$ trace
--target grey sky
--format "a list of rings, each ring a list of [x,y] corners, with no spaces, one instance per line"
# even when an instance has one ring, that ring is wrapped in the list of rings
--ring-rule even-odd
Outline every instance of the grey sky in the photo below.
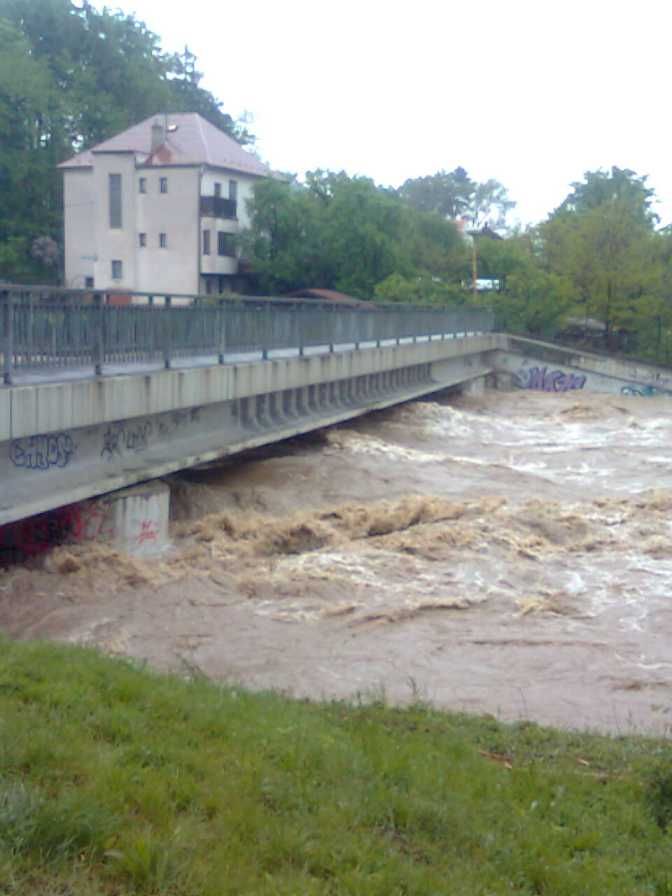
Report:
[[[164,0],[118,0],[125,11],[133,12],[163,39],[164,50],[180,50],[186,42],[199,59],[205,86],[223,100],[225,109],[234,116],[250,111],[261,155],[274,168],[301,173],[319,167],[369,175],[378,182],[397,186],[406,179],[461,165],[476,179],[500,179],[518,205],[516,215],[525,222],[540,220],[564,198],[571,182],[588,170],[616,165],[649,175],[661,203],[658,209],[664,223],[672,222],[672,154],[670,150],[669,63],[672,7],[667,0],[553,0],[494,0],[398,3],[373,0],[295,0],[224,3],[196,0],[173,7]]]

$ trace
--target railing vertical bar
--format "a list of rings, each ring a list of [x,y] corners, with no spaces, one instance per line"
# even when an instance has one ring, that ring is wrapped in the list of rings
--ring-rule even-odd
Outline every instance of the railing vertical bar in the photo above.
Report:
[[[172,335],[171,329],[172,323],[171,315],[172,311],[172,298],[168,294],[165,298],[164,316],[163,349],[163,361],[165,369],[171,369]]]
[[[94,372],[97,377],[102,375],[104,360],[104,317],[105,305],[104,296],[97,292],[94,296],[93,344],[92,347],[92,356],[94,367]]]
[[[3,381],[5,385],[12,385],[14,342],[13,297],[11,291],[7,290],[2,292],[3,327],[4,336],[3,341]]]

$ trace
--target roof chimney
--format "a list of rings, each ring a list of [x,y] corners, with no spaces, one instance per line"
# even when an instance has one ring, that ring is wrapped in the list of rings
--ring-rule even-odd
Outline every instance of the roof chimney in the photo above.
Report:
[[[159,147],[163,145],[165,141],[165,129],[163,124],[157,120],[152,124],[151,131],[151,151],[152,153],[159,149]]]

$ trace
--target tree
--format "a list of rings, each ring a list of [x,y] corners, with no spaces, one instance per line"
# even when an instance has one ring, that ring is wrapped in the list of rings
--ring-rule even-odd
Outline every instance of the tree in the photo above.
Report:
[[[421,278],[426,286],[433,276],[447,284],[459,283],[465,268],[465,247],[454,225],[435,214],[417,212],[401,201],[394,192],[378,187],[368,178],[318,170],[307,174],[305,183],[268,181],[257,184],[251,206],[251,231],[243,240],[245,251],[257,275],[260,290],[283,293],[300,287],[315,286],[337,289],[364,298],[372,298],[378,284],[394,275],[393,283]]]
[[[435,174],[406,180],[399,190],[399,196],[415,209],[426,212],[434,212],[445,218],[456,220],[468,214],[473,202],[477,185],[469,177],[465,169],[457,166],[451,173],[441,170]]]
[[[658,217],[652,210],[651,206],[655,199],[654,189],[645,186],[649,176],[638,176],[634,171],[613,166],[609,172],[600,170],[585,173],[584,182],[573,182],[571,191],[551,216],[552,220],[565,213],[582,214],[599,208],[608,203],[620,202],[631,218],[649,229],[658,221]]]
[[[597,319],[605,325],[605,341],[608,348],[616,345],[615,333],[619,330],[635,330],[650,316],[664,313],[663,282],[665,270],[662,254],[662,237],[653,230],[656,217],[651,208],[654,193],[646,185],[646,179],[627,169],[612,168],[610,172],[587,172],[583,182],[573,184],[571,192],[540,230],[544,246],[544,254],[549,271],[568,277],[575,293],[574,314]]]
[[[411,206],[419,211],[434,212],[450,220],[466,219],[472,229],[481,229],[486,223],[494,228],[504,228],[507,214],[516,204],[508,198],[507,192],[502,184],[492,178],[480,184],[471,179],[464,168],[458,167],[449,173],[442,170],[433,175],[408,180],[398,189],[398,195]]]

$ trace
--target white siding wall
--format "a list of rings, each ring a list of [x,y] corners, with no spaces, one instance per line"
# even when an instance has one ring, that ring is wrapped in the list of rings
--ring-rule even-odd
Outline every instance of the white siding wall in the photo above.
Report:
[[[258,178],[228,170],[171,167],[137,168],[133,154],[95,153],[94,168],[64,171],[64,197],[66,281],[69,286],[83,287],[87,276],[94,276],[96,288],[111,290],[134,290],[159,294],[194,293],[199,291],[200,273],[226,275],[237,274],[237,259],[227,256],[219,256],[217,250],[217,232],[236,233],[250,225],[247,204]],[[238,187],[237,208],[238,220],[200,218],[199,197],[214,195],[216,181],[222,184],[222,198],[229,198],[229,180],[236,180]],[[109,174],[120,174],[122,179],[122,228],[109,228]],[[210,256],[202,255],[202,230],[210,229]],[[122,280],[112,280],[112,260],[122,261],[123,275]],[[159,177],[168,177],[168,191],[164,194],[160,192]],[[167,249],[159,246],[159,233],[167,235]],[[146,194],[139,193],[139,179],[146,178]],[[139,233],[146,233],[146,247],[140,248]]]
[[[65,170],[64,175],[64,216],[65,256],[65,285],[75,288],[84,288],[85,278],[94,276],[94,265],[96,253],[96,242],[94,228],[94,214],[95,194],[93,186],[93,172],[91,168]]]
[[[95,287],[103,289],[133,289],[136,284],[135,253],[136,228],[135,223],[135,163],[133,154],[96,153],[94,161],[93,182],[96,196],[95,215],[95,234],[98,260],[95,264]],[[122,216],[122,228],[111,228],[109,218],[109,174],[121,174]],[[123,275],[120,280],[112,279],[112,260],[122,260]]]
[[[198,265],[200,248],[199,225],[199,173],[197,168],[163,168],[136,169],[134,187],[137,199],[137,223],[134,249],[137,259],[137,275],[135,289],[146,292],[191,294],[197,292],[199,279]],[[160,193],[159,177],[168,177],[168,193]],[[139,177],[145,177],[147,185],[147,194],[139,194]],[[159,233],[165,233],[167,238],[167,249],[159,248]],[[139,248],[139,236],[141,232],[147,235],[147,248]]]

